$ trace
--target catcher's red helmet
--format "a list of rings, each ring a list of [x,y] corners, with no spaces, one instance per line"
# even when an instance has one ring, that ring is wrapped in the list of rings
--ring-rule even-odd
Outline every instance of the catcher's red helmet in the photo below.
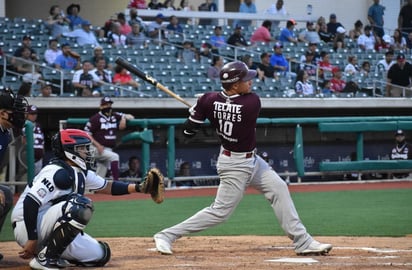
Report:
[[[82,169],[87,169],[87,164],[93,165],[94,161],[94,148],[91,147],[92,141],[90,135],[86,132],[82,130],[76,129],[67,129],[61,130],[52,138],[52,150],[57,157],[62,158],[66,158],[72,161]],[[84,147],[86,148],[80,151],[80,147]]]
[[[221,70],[220,73],[220,79],[222,84],[230,84],[235,83],[239,81],[248,81],[253,79],[256,75],[257,74],[255,70],[249,70],[247,66],[244,62],[236,61],[234,62],[230,62],[224,65]]]

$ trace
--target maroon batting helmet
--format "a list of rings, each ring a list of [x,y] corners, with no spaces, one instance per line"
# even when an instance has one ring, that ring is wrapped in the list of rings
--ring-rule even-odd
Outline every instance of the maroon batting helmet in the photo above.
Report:
[[[243,82],[251,80],[255,77],[256,77],[257,72],[254,70],[249,70],[247,66],[244,62],[237,61],[235,62],[230,62],[224,65],[221,70],[220,73],[220,79],[222,84],[231,84],[235,83],[239,81],[243,81]]]

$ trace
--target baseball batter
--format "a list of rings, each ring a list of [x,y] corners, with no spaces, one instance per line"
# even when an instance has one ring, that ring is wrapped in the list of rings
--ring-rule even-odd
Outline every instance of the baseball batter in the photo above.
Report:
[[[56,158],[51,159],[50,163],[44,167],[34,179],[31,185],[27,186],[13,209],[11,219],[16,241],[22,248],[18,255],[24,259],[31,259],[30,264],[31,269],[57,269],[74,264],[79,266],[102,267],[110,260],[111,252],[109,245],[104,242],[98,241],[83,231],[90,220],[94,210],[92,201],[83,194],[87,190],[114,195],[123,195],[135,192],[140,192],[140,187],[135,184],[129,184],[122,182],[108,182],[93,171],[88,169],[94,160],[91,148],[91,137],[84,131],[76,129],[66,129],[58,132],[52,139],[52,150]]]
[[[117,137],[116,134],[118,130],[124,130],[126,127],[126,120],[133,119],[133,115],[112,111],[112,106],[113,102],[110,97],[105,97],[101,98],[100,107],[100,111],[91,117],[85,127],[85,129],[91,136],[93,144],[97,148],[96,159],[97,166],[96,173],[102,177],[105,177],[107,172],[107,168],[110,168],[113,180],[118,180],[120,175],[119,168],[119,155],[112,150],[115,146]]]
[[[174,226],[165,229],[154,235],[155,244],[158,251],[163,254],[172,254],[172,243],[184,235],[201,231],[226,221],[231,215],[241,200],[247,187],[252,186],[262,193],[270,203],[283,230],[293,242],[296,254],[321,254],[328,253],[332,248],[332,244],[322,244],[312,238],[299,218],[286,184],[278,175],[261,157],[256,154],[256,123],[261,107],[260,99],[256,94],[251,92],[252,79],[256,77],[256,70],[251,70],[242,62],[231,62],[224,65],[221,70],[220,75],[223,91],[219,92],[210,92],[203,95],[189,111],[190,115],[184,126],[184,134],[189,137],[194,136],[207,118],[210,122],[222,142],[217,164],[217,171],[220,178],[220,182],[214,202],[211,206],[205,208],[186,220]]]

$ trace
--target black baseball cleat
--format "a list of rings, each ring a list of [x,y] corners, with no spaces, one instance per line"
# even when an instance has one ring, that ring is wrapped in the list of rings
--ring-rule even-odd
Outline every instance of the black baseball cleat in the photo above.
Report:
[[[2,254],[0,252],[0,261],[4,258]]]
[[[313,240],[311,244],[308,247],[301,251],[296,251],[296,254],[299,255],[326,255],[331,250],[333,246],[330,244],[324,244],[319,242],[315,240]]]

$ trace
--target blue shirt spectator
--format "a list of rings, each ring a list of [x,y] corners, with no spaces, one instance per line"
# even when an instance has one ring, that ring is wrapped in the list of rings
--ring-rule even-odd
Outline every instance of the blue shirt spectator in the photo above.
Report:
[[[370,23],[373,28],[374,33],[381,37],[384,35],[384,31],[383,27],[384,23],[384,18],[383,18],[385,7],[379,4],[380,0],[374,0],[374,3],[369,7],[368,12],[368,19]]]
[[[70,20],[70,27],[72,30],[80,27],[84,19],[78,15],[80,11],[80,5],[76,4],[72,4],[68,6],[66,11],[67,15],[66,17]]]
[[[251,1],[253,0],[245,0],[244,2],[240,4],[239,8],[239,12],[242,13],[249,13],[253,14],[258,12],[257,11],[255,4]],[[253,20],[236,20],[234,26],[235,28],[238,24],[238,26],[247,27],[251,25],[252,21]]]
[[[282,53],[283,45],[279,43],[276,43],[273,48],[274,50],[274,55],[273,53],[270,59],[270,64],[274,67],[275,71],[280,72],[287,72],[289,67],[289,64],[287,60],[283,54]]]
[[[295,20],[288,20],[287,23],[286,28],[282,29],[282,30],[279,37],[279,41],[283,43],[286,42],[297,43],[298,41],[298,40],[293,30],[296,24]]]
[[[214,29],[214,36],[213,34],[210,38],[210,42],[211,44],[214,49],[217,48],[223,47],[227,44],[226,43],[224,36],[222,36],[222,30],[221,26],[216,26]]]
[[[54,64],[57,69],[61,69],[66,70],[68,71],[77,69],[80,65],[79,60],[71,56],[71,52],[69,44],[63,44],[62,47],[62,54],[56,57]]]

